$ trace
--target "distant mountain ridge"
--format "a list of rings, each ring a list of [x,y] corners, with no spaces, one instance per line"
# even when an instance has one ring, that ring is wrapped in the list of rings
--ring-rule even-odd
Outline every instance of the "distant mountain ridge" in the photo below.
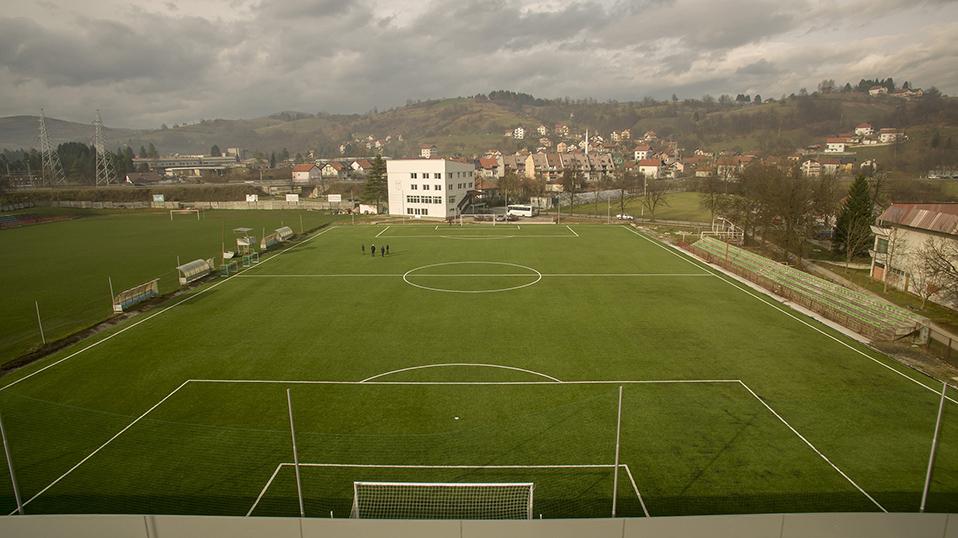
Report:
[[[876,98],[860,93],[830,93],[745,103],[728,100],[690,100],[623,102],[545,100],[510,92],[494,92],[486,95],[419,102],[381,112],[375,111],[365,114],[334,114],[285,111],[259,118],[204,120],[193,124],[156,129],[133,129],[106,127],[104,132],[110,148],[128,145],[136,151],[152,142],[161,153],[206,153],[214,144],[223,149],[233,147],[266,154],[286,148],[291,155],[312,153],[317,157],[338,157],[341,144],[347,143],[346,153],[351,156],[371,155],[377,148],[366,148],[366,143],[391,137],[383,152],[391,156],[417,155],[419,144],[436,144],[440,153],[472,156],[494,148],[508,153],[521,148],[536,149],[539,137],[535,128],[541,124],[551,131],[556,123],[567,123],[574,134],[588,130],[607,139],[611,130],[631,129],[634,138],[651,129],[661,137],[675,137],[683,147],[783,153],[808,144],[819,142],[828,134],[851,131],[858,122],[870,122],[878,126],[944,128],[958,124],[958,99],[941,96],[912,101],[887,96]],[[0,118],[0,150],[38,147],[37,116],[22,115]],[[47,118],[48,132],[55,143],[74,141],[90,143],[93,133],[92,125]],[[503,135],[520,125],[527,131],[526,140],[517,141]]]

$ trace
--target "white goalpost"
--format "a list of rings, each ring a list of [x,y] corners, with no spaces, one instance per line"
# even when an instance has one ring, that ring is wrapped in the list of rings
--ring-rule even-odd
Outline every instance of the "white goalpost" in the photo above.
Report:
[[[200,209],[173,209],[169,211],[171,221],[174,220],[174,214],[195,214],[197,220],[200,220]]]
[[[351,517],[366,519],[532,519],[534,483],[430,483],[408,482],[370,482],[358,481],[353,484],[354,491]]]

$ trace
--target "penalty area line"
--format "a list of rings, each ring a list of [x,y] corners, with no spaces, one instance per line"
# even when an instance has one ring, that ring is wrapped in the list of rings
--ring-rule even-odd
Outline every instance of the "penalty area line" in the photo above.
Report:
[[[876,500],[835,464],[806,438],[799,432],[786,420],[759,396],[744,382],[738,381],[742,386],[755,399],[792,432],[830,466],[836,471],[878,508],[883,512],[889,512]]]
[[[375,237],[379,237],[380,236],[388,230],[391,226],[387,225],[384,229],[379,232]]]
[[[566,225],[566,227],[569,231],[573,233],[575,237],[580,237],[579,234],[568,225]]]
[[[113,441],[131,428],[141,420],[175,394],[182,388],[190,382],[190,380],[186,380],[118,432],[54,480],[49,484],[23,503],[23,507],[36,499],[58,483],[98,453]],[[18,512],[16,509],[8,515],[13,515]]]

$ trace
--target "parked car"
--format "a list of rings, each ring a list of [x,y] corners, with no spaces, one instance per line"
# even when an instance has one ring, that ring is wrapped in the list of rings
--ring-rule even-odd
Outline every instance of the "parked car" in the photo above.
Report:
[[[634,220],[634,216],[626,214],[617,214],[615,219],[622,220],[630,220],[628,221]]]

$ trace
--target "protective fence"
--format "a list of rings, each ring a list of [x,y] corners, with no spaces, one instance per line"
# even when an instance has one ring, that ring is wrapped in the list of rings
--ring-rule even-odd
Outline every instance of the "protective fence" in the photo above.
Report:
[[[711,263],[715,263],[779,295],[799,304],[870,338],[889,341],[911,336],[918,342],[926,342],[928,321],[922,317],[877,297],[850,289],[714,238],[706,236],[691,245],[691,250]]]

